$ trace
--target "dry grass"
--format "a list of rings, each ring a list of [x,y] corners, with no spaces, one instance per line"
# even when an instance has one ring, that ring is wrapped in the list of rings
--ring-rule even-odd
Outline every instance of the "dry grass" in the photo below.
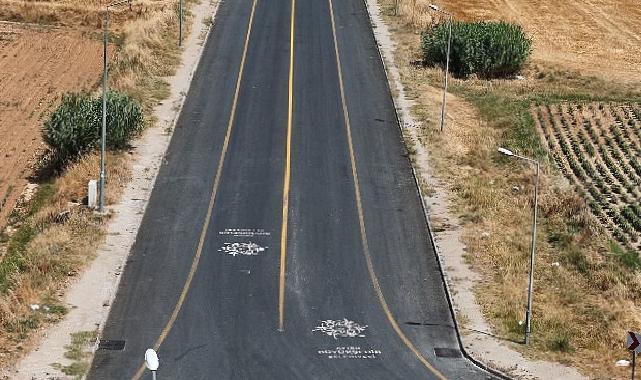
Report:
[[[613,79],[619,82],[641,82],[641,74],[638,69],[641,64],[641,56],[638,51],[641,40],[641,11],[636,0],[574,0],[556,1],[534,0],[456,0],[438,2],[446,11],[451,12],[456,19],[468,21],[473,20],[504,20],[521,24],[529,35],[533,36],[535,49],[532,60],[537,63],[543,63],[568,70],[577,70],[586,75],[594,75],[607,79]],[[414,31],[420,31],[432,21],[433,13],[428,7],[433,0],[397,0],[399,13],[405,25],[411,25]],[[386,6],[392,10],[394,1],[386,1]]]
[[[178,46],[177,18],[173,8],[166,7],[152,12],[139,13],[135,21],[130,22],[124,26],[122,35],[123,43],[112,69],[112,87],[125,91],[139,100],[149,112],[156,102],[167,97],[169,93],[168,85],[162,77],[172,76],[179,61],[180,50]]]
[[[104,237],[104,219],[76,203],[82,200],[87,182],[94,177],[99,165],[98,155],[91,154],[69,167],[63,176],[43,185],[22,215],[13,215],[20,221],[18,229],[8,239],[8,249],[0,265],[1,278],[0,285],[2,291],[0,299],[0,352],[4,354],[4,359],[19,356],[32,330],[60,318],[65,311],[58,303],[68,283],[93,256]],[[126,164],[127,158],[121,154],[109,154],[107,162],[108,177],[107,192],[108,204],[118,200],[124,186],[130,178],[130,172]],[[40,310],[33,310],[28,306],[34,304],[40,305]]]
[[[528,347],[518,344],[511,345],[529,356],[567,363],[578,367],[591,378],[624,378],[629,370],[614,367],[614,361],[628,356],[622,344],[625,330],[641,327],[639,301],[641,274],[628,268],[616,246],[610,244],[609,236],[592,216],[584,200],[578,196],[552,163],[540,141],[531,116],[531,104],[573,100],[607,99],[612,100],[639,99],[638,84],[607,82],[543,62],[531,64],[526,73],[527,80],[514,82],[506,81],[454,80],[448,98],[447,124],[443,135],[438,130],[442,76],[441,71],[410,64],[419,58],[419,25],[407,9],[394,17],[393,0],[382,0],[381,3],[397,44],[396,57],[402,80],[409,97],[415,100],[414,114],[422,124],[419,141],[430,153],[430,163],[455,204],[454,212],[462,218],[467,261],[483,278],[475,290],[484,314],[499,335],[512,340],[522,340],[523,327],[519,325],[525,314],[532,204],[533,169],[499,156],[496,152],[497,146],[505,146],[527,155],[537,156],[543,163],[540,198],[540,205],[532,344]],[[407,5],[409,0],[399,2]]]
[[[106,218],[97,216],[81,204],[85,198],[87,181],[97,178],[99,158],[94,152],[67,167],[58,177],[44,180],[34,198],[14,213],[11,233],[2,235],[0,241],[0,286],[0,365],[5,366],[25,352],[34,342],[33,331],[61,318],[66,311],[59,303],[68,284],[93,257],[97,249],[104,239],[104,226]],[[133,95],[143,104],[148,122],[153,120],[150,112],[154,105],[168,95],[169,89],[163,77],[172,75],[179,61],[180,50],[177,45],[177,16],[175,12],[175,2],[143,0],[135,1],[131,11],[125,7],[113,12],[111,34],[112,45],[117,47],[112,62],[110,77],[110,86]],[[38,23],[83,30],[86,38],[99,38],[102,24],[100,11],[105,1],[62,0],[58,1],[32,1],[0,0],[0,20]],[[107,204],[117,203],[130,176],[128,152],[111,152],[107,158]],[[197,1],[188,0],[185,15],[190,20],[189,7]],[[39,310],[32,310],[31,304],[40,304]]]

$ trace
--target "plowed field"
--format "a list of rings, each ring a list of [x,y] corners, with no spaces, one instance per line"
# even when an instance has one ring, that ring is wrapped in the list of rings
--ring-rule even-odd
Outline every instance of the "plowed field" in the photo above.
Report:
[[[71,91],[92,90],[101,78],[102,66],[102,42],[83,37],[77,32],[72,32],[60,29],[0,22],[0,228],[2,228],[17,199],[24,188],[36,162],[44,147],[40,134],[42,124],[48,113],[58,102],[62,94]]]

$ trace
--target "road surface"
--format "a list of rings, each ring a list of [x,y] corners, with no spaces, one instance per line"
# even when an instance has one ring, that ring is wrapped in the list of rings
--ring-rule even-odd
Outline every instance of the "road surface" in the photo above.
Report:
[[[151,379],[141,366],[145,348],[156,347],[160,361],[159,379],[475,379],[492,378],[461,355],[437,260],[431,241],[363,0],[239,0],[222,2],[154,189],[101,339],[108,341],[97,351],[88,379]],[[124,349],[117,349],[118,341],[124,341]]]

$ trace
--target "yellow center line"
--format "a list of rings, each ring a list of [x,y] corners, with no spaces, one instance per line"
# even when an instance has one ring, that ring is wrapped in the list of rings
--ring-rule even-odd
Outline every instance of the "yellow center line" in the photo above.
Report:
[[[284,332],[285,298],[285,286],[287,246],[288,220],[288,209],[291,171],[291,139],[293,119],[293,91],[294,69],[294,41],[296,0],[292,0],[291,7],[290,47],[289,78],[288,113],[285,170],[283,185],[282,218],[280,252],[279,295],[279,302],[278,307],[279,321],[278,330]]]
[[[253,0],[247,31],[236,84],[234,96],[229,118],[225,137],[219,159],[206,216],[201,231],[198,246],[189,272],[181,293],[170,318],[156,341],[153,349],[158,350],[171,330],[183,305],[198,267],[208,229],[211,219],[218,189],[222,174],[223,166],[230,139],[232,129],[235,119],[238,100],[248,48],[256,6],[258,0]],[[131,380],[137,380],[141,378],[145,370],[145,365],[142,363]]]
[[[338,75],[340,93],[350,156],[352,173],[354,181],[354,188],[362,243],[363,251],[370,278],[380,304],[387,318],[393,329],[402,341],[416,356],[421,363],[439,379],[446,380],[445,376],[434,367],[427,360],[403,332],[391,311],[386,301],[374,269],[369,247],[364,219],[364,215],[355,157],[352,139],[351,127],[345,97],[342,70],[336,34],[336,30],[332,0],[328,0],[329,4],[331,22]]]

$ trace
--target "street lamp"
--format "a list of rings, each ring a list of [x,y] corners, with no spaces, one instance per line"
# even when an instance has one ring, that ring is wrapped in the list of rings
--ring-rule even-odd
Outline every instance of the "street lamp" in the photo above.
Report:
[[[106,174],[105,169],[106,134],[106,103],[107,91],[108,69],[108,58],[107,54],[108,36],[109,8],[126,3],[127,3],[131,6],[132,0],[123,0],[111,3],[106,6],[104,20],[103,57],[102,109],[102,118],[101,141],[100,168],[99,191],[99,212],[104,213],[104,194]]]
[[[148,369],[152,372],[152,380],[156,380],[156,372],[159,366],[159,360],[157,354],[155,350],[150,348],[146,350],[145,355],[145,364]]]
[[[505,148],[498,148],[498,151],[504,155],[527,161],[529,163],[536,165],[536,174],[534,198],[534,202],[532,234],[531,240],[530,263],[528,297],[526,315],[526,325],[524,342],[527,346],[529,342],[529,336],[531,332],[532,307],[534,272],[535,254],[536,234],[537,220],[538,198],[539,177],[540,169],[540,165],[537,160],[517,155]]]
[[[446,95],[448,87],[448,82],[449,66],[451,45],[452,31],[452,15],[434,4],[430,4],[428,7],[437,12],[439,12],[448,16],[448,42],[446,60],[445,81],[443,94],[443,98],[441,110],[440,131],[442,132],[444,128],[445,123],[446,103]]]

